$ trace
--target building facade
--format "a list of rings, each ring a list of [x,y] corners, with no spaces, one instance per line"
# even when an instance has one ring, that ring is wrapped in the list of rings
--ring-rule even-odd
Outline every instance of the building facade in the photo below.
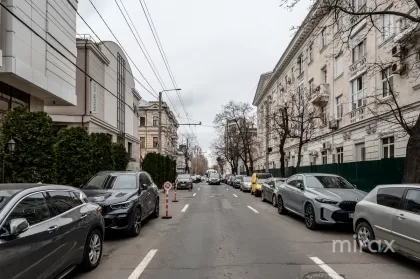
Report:
[[[394,15],[377,15],[370,17],[340,13],[331,14],[318,18],[316,22],[310,20],[320,14],[315,4],[304,21],[312,23],[303,25],[293,38],[272,71],[262,74],[252,104],[257,107],[258,123],[258,133],[263,147],[259,149],[256,169],[262,170],[280,167],[279,140],[273,128],[273,114],[281,108],[290,107],[300,98],[305,98],[305,108],[312,109],[317,117],[315,121],[316,125],[309,143],[304,144],[301,155],[301,165],[341,163],[399,157],[405,157],[408,138],[399,121],[399,111],[406,123],[412,123],[419,116],[420,88],[419,73],[416,64],[419,60],[417,39],[407,37],[418,30]],[[285,146],[286,152],[286,166],[297,166],[298,142],[294,139],[288,139]],[[418,11],[413,1],[413,7],[402,1],[389,8],[418,16]],[[354,1],[354,11],[366,11],[370,6],[370,0]],[[343,37],[348,40],[343,44]]]
[[[112,141],[124,144],[130,158],[127,170],[140,170],[140,158],[139,154],[140,142],[138,135],[138,104],[140,100],[140,95],[136,89],[130,66],[121,48],[115,42],[107,41],[96,43],[87,34],[77,38],[77,66],[84,71],[77,69],[76,73],[77,85],[77,103],[73,106],[63,106],[59,107],[47,106],[45,108],[57,126],[66,127],[82,126],[86,128],[89,133],[105,133],[112,137]]]
[[[158,153],[158,147],[159,139],[158,141],[159,121],[159,101],[151,101],[149,102],[142,102],[139,106],[139,113],[140,119],[138,133],[140,140],[140,155],[143,159],[147,153],[154,152]],[[175,160],[177,156],[178,152],[177,148],[178,144],[177,143],[178,139],[177,130],[179,126],[177,121],[173,113],[164,101],[162,104],[162,146],[161,150],[163,155],[167,155]]]
[[[76,14],[78,2],[74,0],[66,1],[18,1],[9,0],[1,2],[17,16],[15,17],[1,6],[0,39],[0,54],[2,58],[0,62],[0,119],[7,110],[22,105],[29,106],[31,111],[42,111],[45,105],[54,106],[73,105],[77,104],[76,87],[76,59],[77,55],[76,42]],[[26,23],[29,27],[25,26],[22,22]]]

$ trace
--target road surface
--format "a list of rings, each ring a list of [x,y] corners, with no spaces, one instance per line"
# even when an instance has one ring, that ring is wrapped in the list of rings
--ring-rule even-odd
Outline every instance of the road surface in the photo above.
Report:
[[[170,199],[170,214],[173,218],[168,220],[154,219],[146,221],[138,238],[128,238],[113,234],[107,235],[101,265],[90,273],[73,273],[68,278],[81,279],[138,279],[157,279],[180,278],[185,279],[208,278],[287,278],[322,279],[324,278],[346,279],[416,279],[420,277],[420,269],[417,263],[400,256],[392,254],[382,255],[371,255],[357,251],[339,251],[339,244],[333,252],[332,240],[347,240],[353,243],[351,228],[324,228],[318,231],[309,231],[300,218],[287,215],[281,217],[272,205],[260,199],[226,185],[212,186],[202,183],[194,185],[193,191],[178,191],[178,203],[172,203],[172,192]],[[162,193],[161,202],[161,215],[164,214],[164,198]]]

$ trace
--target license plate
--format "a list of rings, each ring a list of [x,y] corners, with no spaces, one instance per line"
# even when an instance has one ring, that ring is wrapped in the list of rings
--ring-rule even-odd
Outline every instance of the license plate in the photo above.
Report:
[[[352,218],[353,220],[354,214],[355,213],[349,213],[349,218]]]

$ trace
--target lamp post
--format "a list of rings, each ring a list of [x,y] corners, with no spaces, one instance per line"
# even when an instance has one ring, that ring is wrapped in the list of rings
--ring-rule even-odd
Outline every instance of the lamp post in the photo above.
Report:
[[[1,183],[4,183],[5,162],[6,157],[12,155],[15,150],[16,145],[15,141],[11,138],[6,145],[5,151],[4,149],[2,152],[2,168]]]
[[[167,89],[169,90],[164,90],[160,92],[159,93],[159,101],[158,118],[159,122],[158,125],[158,154],[161,154],[162,150],[162,111],[162,94],[163,92],[174,91],[179,91],[182,89]]]

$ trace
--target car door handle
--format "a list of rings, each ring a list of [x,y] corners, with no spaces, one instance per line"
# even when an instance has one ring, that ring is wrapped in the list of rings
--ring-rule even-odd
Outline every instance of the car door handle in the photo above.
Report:
[[[400,214],[398,217],[399,220],[403,220],[407,218],[403,215],[405,214]]]
[[[56,231],[59,227],[56,225],[50,227],[46,230],[50,233]]]
[[[82,214],[80,217],[80,219],[85,219],[87,216],[87,214]]]

